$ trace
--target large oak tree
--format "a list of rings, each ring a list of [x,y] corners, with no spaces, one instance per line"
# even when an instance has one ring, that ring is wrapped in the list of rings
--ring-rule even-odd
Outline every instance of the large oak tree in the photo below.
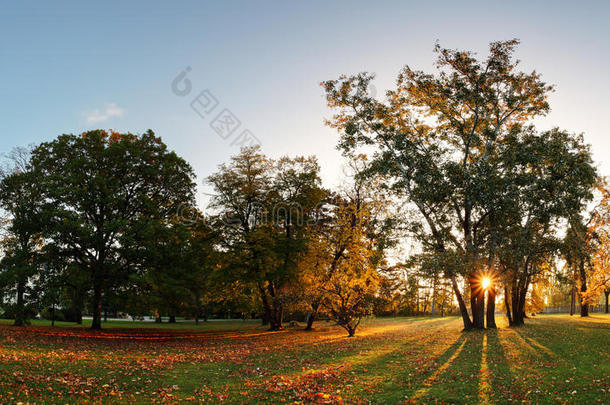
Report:
[[[151,131],[137,135],[96,130],[77,135],[62,135],[50,142],[43,143],[33,150],[30,163],[32,172],[40,190],[40,200],[44,207],[46,221],[41,226],[45,238],[55,245],[55,250],[75,263],[80,271],[88,276],[92,295],[93,329],[101,329],[102,298],[104,294],[128,281],[131,274],[141,271],[146,256],[144,239],[159,222],[170,221],[184,204],[192,205],[194,193],[193,171],[186,162],[172,151]]]

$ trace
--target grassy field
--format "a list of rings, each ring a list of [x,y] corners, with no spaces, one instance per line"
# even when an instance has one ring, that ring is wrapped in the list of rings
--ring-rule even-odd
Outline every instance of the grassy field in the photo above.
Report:
[[[0,324],[0,403],[66,403],[83,402],[106,403],[127,402],[148,403],[205,402],[220,403],[304,402],[325,403],[356,402],[369,403],[610,403],[610,316],[596,314],[587,319],[558,315],[539,316],[518,329],[501,328],[496,331],[460,332],[460,320],[456,318],[400,318],[371,320],[364,323],[355,338],[348,338],[342,329],[321,322],[313,333],[291,328],[275,333],[265,332],[257,322],[211,322],[197,327],[189,323],[155,325],[150,323],[112,322],[100,334],[66,324],[52,328],[38,322],[24,330]]]

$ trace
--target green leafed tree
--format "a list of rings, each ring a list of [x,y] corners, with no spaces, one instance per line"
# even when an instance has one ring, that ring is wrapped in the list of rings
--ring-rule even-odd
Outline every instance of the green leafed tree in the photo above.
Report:
[[[26,308],[31,294],[30,280],[40,271],[41,265],[39,258],[43,243],[40,224],[43,219],[41,212],[40,192],[37,187],[36,179],[29,166],[29,150],[22,148],[18,148],[9,153],[7,166],[2,170],[2,178],[0,184],[0,204],[6,215],[4,220],[1,245],[3,256],[0,262],[0,280],[3,290],[7,291],[13,300],[14,326],[24,326],[28,320]]]
[[[208,177],[208,181],[214,188],[216,193],[210,205],[216,211],[222,234],[223,248],[230,263],[229,273],[234,280],[244,280],[256,287],[264,310],[264,321],[269,322],[271,330],[281,329],[286,299],[287,287],[296,278],[298,258],[306,245],[307,226],[318,204],[325,194],[320,185],[319,167],[314,158],[284,158],[274,161],[263,155],[258,148],[244,148],[229,164],[220,165],[218,172]]]
[[[152,234],[146,240],[148,251],[146,263],[146,270],[140,280],[142,287],[141,298],[152,312],[169,315],[171,321],[177,315],[181,315],[195,318],[196,324],[203,314],[203,303],[215,292],[216,287],[213,282],[217,275],[220,257],[217,247],[218,242],[217,234],[203,218],[199,215],[200,220],[192,222],[181,222],[178,218],[170,224],[160,223],[152,230]]]
[[[150,234],[150,229],[159,223],[170,221],[184,204],[192,205],[194,192],[193,172],[190,166],[150,131],[140,135],[95,130],[78,135],[62,135],[53,141],[42,143],[33,150],[30,162],[32,172],[40,192],[38,197],[43,206],[44,220],[43,235],[55,245],[55,251],[70,260],[82,274],[86,275],[92,295],[91,306],[93,316],[92,329],[100,329],[103,294],[130,281],[130,276],[141,271],[146,256],[144,239]]]

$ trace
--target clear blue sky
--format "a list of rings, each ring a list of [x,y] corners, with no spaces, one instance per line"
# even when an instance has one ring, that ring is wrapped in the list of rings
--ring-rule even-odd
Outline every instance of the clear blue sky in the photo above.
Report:
[[[375,2],[369,1],[295,2],[247,1],[185,2],[17,2],[0,0],[0,112],[0,151],[6,152],[15,146],[51,139],[61,133],[78,133],[91,128],[108,128],[139,133],[151,128],[192,164],[201,179],[213,171],[217,165],[239,150],[213,132],[208,121],[195,114],[188,103],[200,90],[209,89],[217,98],[221,107],[230,109],[245,127],[260,139],[265,152],[273,156],[302,154],[319,156],[325,181],[332,186],[340,177],[341,157],[335,149],[336,133],[324,126],[323,118],[329,116],[319,82],[346,73],[369,71],[377,73],[376,86],[380,93],[393,84],[397,73],[404,64],[423,70],[433,69],[433,45],[438,38],[442,46],[472,50],[484,54],[489,41],[518,37],[523,41],[518,53],[524,69],[537,68],[545,80],[558,86],[551,99],[552,113],[539,123],[541,127],[557,126],[586,135],[603,174],[610,174],[610,77],[610,7],[608,2],[510,1],[487,5],[483,2]],[[180,98],[170,91],[172,80],[189,65],[193,94]]]

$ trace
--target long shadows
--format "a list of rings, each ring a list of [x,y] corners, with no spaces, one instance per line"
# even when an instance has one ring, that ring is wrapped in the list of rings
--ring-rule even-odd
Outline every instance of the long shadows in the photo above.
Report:
[[[393,370],[392,377],[384,381],[379,388],[378,398],[383,402],[406,401],[416,403],[434,403],[439,401],[443,403],[504,403],[509,399],[518,401],[524,398],[523,389],[513,374],[509,361],[499,336],[504,330],[462,332],[441,354],[418,365],[409,364]],[[389,354],[375,361],[387,364],[393,357]],[[425,346],[420,346],[415,350],[425,350]]]
[[[376,359],[376,363],[385,365],[388,377],[381,382],[376,390],[380,402],[387,403],[394,403],[400,401],[406,401],[418,403],[432,403],[442,397],[442,402],[465,403],[477,402],[479,395],[479,380],[481,368],[485,332],[469,332],[453,335],[446,340],[454,339],[449,346],[441,350],[436,354],[425,352],[435,349],[427,346],[438,345],[438,341],[442,339],[442,331],[432,331],[428,341],[416,342],[410,346],[408,352],[411,356],[401,362],[396,362],[395,352]],[[419,354],[413,355],[414,351]]]
[[[487,360],[489,371],[492,396],[492,401],[499,397],[505,399],[510,398],[514,401],[520,401],[523,397],[523,389],[515,378],[502,343],[499,337],[500,333],[505,333],[504,330],[487,330]]]

